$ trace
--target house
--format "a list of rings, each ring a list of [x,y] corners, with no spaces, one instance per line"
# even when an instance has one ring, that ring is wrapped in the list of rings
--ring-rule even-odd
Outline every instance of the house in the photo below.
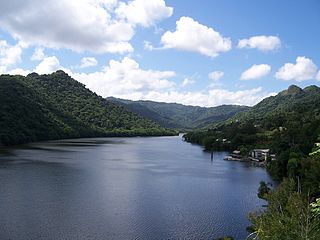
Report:
[[[251,156],[252,160],[261,161],[266,161],[267,159],[270,155],[270,149],[253,149],[250,153],[250,158]]]

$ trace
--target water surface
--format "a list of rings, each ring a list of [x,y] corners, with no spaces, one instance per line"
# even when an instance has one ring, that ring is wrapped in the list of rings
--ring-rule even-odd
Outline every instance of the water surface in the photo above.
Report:
[[[203,151],[201,147],[184,142],[180,137],[142,137],[140,138],[109,138],[66,140],[36,143],[7,150],[5,154],[0,155],[0,239],[26,240],[45,239],[149,239],[211,239],[229,234],[237,239],[246,239],[246,228],[249,224],[247,218],[248,212],[261,209],[264,202],[256,197],[260,180],[271,181],[264,169],[249,166],[245,163],[224,161],[225,152],[214,152],[214,160],[210,162],[210,154]]]

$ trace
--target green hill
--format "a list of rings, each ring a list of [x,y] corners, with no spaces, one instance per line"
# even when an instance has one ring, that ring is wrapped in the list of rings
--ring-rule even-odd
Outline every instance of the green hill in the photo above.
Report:
[[[224,149],[234,149],[240,146],[261,147],[273,147],[275,152],[285,148],[298,147],[301,152],[307,154],[320,132],[320,88],[316,86],[310,86],[303,89],[296,86],[290,86],[288,89],[281,92],[275,96],[269,97],[263,100],[259,103],[246,111],[239,113],[231,118],[205,131],[191,132],[186,135],[186,140],[204,145],[208,148],[216,147]],[[228,139],[222,144],[216,139]]]
[[[89,90],[82,84],[72,78],[62,71],[58,71],[48,75],[39,75],[35,73],[30,74],[26,77],[20,76],[1,75],[0,78],[0,144],[9,145],[41,140],[54,139],[83,137],[106,136],[126,136],[149,135],[164,135],[173,134],[173,131],[166,130],[157,124],[138,115],[97,95]]]
[[[259,121],[272,116],[284,116],[290,114],[300,114],[304,113],[308,115],[312,115],[317,116],[320,114],[320,105],[316,105],[320,103],[320,88],[314,85],[307,87],[304,89],[299,88],[298,86],[292,85],[288,89],[281,92],[275,96],[268,97],[253,107],[244,112],[237,115],[229,120],[250,120],[259,123]]]
[[[211,124],[220,122],[228,119],[238,113],[244,111],[249,108],[245,106],[229,105],[223,105],[221,106],[208,108],[196,106],[188,106],[180,104],[174,103],[169,103],[149,101],[133,101],[114,98],[112,97],[107,99],[117,103],[119,103],[136,113],[158,123],[162,126],[170,128],[175,128],[187,130],[206,127]]]

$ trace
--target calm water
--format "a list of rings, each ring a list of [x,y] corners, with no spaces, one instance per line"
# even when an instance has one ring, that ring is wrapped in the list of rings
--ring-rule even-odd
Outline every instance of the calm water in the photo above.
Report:
[[[249,224],[247,217],[249,211],[261,209],[264,202],[255,197],[260,180],[271,181],[264,169],[251,167],[243,163],[222,161],[225,152],[215,152],[213,162],[210,161],[210,154],[203,152],[201,147],[184,142],[178,137],[161,137],[159,138],[116,138],[67,140],[38,143],[12,149],[5,155],[0,155],[0,239],[26,240],[33,239],[155,239],[212,239],[220,236],[231,235],[238,239],[244,239],[247,234],[245,229]]]

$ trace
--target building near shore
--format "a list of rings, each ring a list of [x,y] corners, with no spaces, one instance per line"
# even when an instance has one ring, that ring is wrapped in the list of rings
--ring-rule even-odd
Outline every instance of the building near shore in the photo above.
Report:
[[[253,149],[249,154],[252,160],[261,161],[266,161],[270,155],[270,149]]]

